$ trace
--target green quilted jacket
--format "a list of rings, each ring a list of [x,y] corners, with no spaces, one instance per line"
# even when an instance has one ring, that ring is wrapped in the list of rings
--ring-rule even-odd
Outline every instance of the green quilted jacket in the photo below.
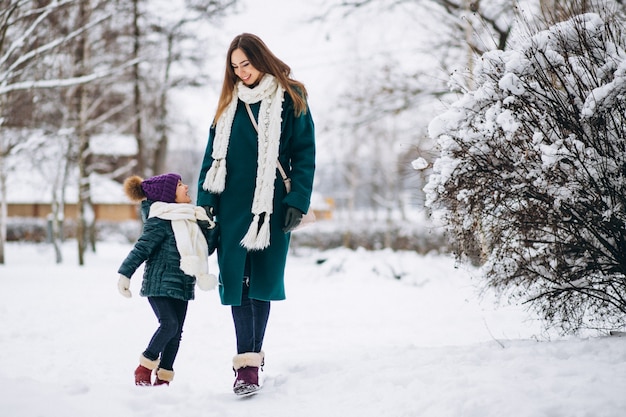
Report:
[[[177,248],[175,238],[170,220],[166,220],[155,217],[146,219],[152,201],[143,201],[141,209],[144,221],[143,232],[128,255],[119,268],[118,273],[130,278],[143,262],[145,262],[144,272],[140,295],[147,297],[169,297],[187,301],[194,299],[195,278],[184,273],[179,267],[181,258]],[[202,222],[198,222],[203,232],[208,228],[202,226]]]

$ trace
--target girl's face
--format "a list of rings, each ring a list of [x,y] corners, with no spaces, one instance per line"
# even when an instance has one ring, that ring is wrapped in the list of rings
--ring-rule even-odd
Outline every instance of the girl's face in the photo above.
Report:
[[[243,51],[238,48],[233,51],[231,55],[231,65],[233,69],[236,76],[241,79],[243,83],[247,86],[253,86],[260,80],[262,73],[258,70],[249,62],[247,57]]]
[[[191,199],[189,195],[188,194],[189,187],[180,180],[179,180],[177,185],[175,202],[178,203],[191,203]]]

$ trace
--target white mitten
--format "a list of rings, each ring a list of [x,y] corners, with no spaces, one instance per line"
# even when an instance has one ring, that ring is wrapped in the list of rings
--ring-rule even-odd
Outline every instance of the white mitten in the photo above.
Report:
[[[202,274],[196,278],[196,283],[199,288],[204,291],[213,290],[217,285],[217,278],[212,274]]]
[[[132,294],[129,288],[130,288],[130,279],[125,276],[120,274],[119,276],[118,285],[118,289],[121,295],[127,298],[131,298]]]

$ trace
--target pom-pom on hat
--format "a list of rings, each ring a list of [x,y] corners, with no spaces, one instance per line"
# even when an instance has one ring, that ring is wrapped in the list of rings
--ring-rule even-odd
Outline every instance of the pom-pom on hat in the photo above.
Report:
[[[128,197],[134,201],[139,201],[146,199],[153,201],[159,201],[169,203],[174,203],[176,199],[176,191],[181,175],[174,173],[168,173],[149,178],[144,180],[138,176],[132,176],[126,179],[124,183],[124,189]]]

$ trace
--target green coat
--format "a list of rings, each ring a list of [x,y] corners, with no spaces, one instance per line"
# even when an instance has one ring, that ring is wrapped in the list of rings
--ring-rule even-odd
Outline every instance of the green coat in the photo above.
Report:
[[[118,273],[130,278],[143,262],[146,261],[140,295],[147,297],[170,297],[186,301],[194,299],[195,278],[184,273],[180,268],[180,262],[181,258],[177,248],[174,234],[170,220],[166,220],[155,217],[147,218],[151,201],[143,200],[141,209],[144,222],[143,232],[120,267]],[[208,231],[208,223],[198,222],[206,239]]]
[[[213,206],[220,227],[220,239],[217,250],[221,301],[226,305],[240,305],[245,262],[247,251],[240,243],[252,220],[251,210],[256,178],[258,149],[257,133],[250,120],[243,102],[239,101],[233,122],[226,160],[226,181],[224,191],[220,194],[214,194],[202,189],[206,174],[213,161],[212,154],[215,129],[211,127],[199,179],[197,206]],[[263,250],[249,252],[251,272],[249,298],[268,301],[285,299],[284,273],[290,238],[290,234],[283,233],[286,206],[292,206],[306,213],[309,207],[315,168],[315,143],[314,124],[309,110],[295,118],[292,99],[286,93],[283,104],[279,159],[291,180],[292,191],[287,195],[280,175],[277,169],[270,227],[270,246]],[[257,117],[261,102],[251,105],[252,112]]]

